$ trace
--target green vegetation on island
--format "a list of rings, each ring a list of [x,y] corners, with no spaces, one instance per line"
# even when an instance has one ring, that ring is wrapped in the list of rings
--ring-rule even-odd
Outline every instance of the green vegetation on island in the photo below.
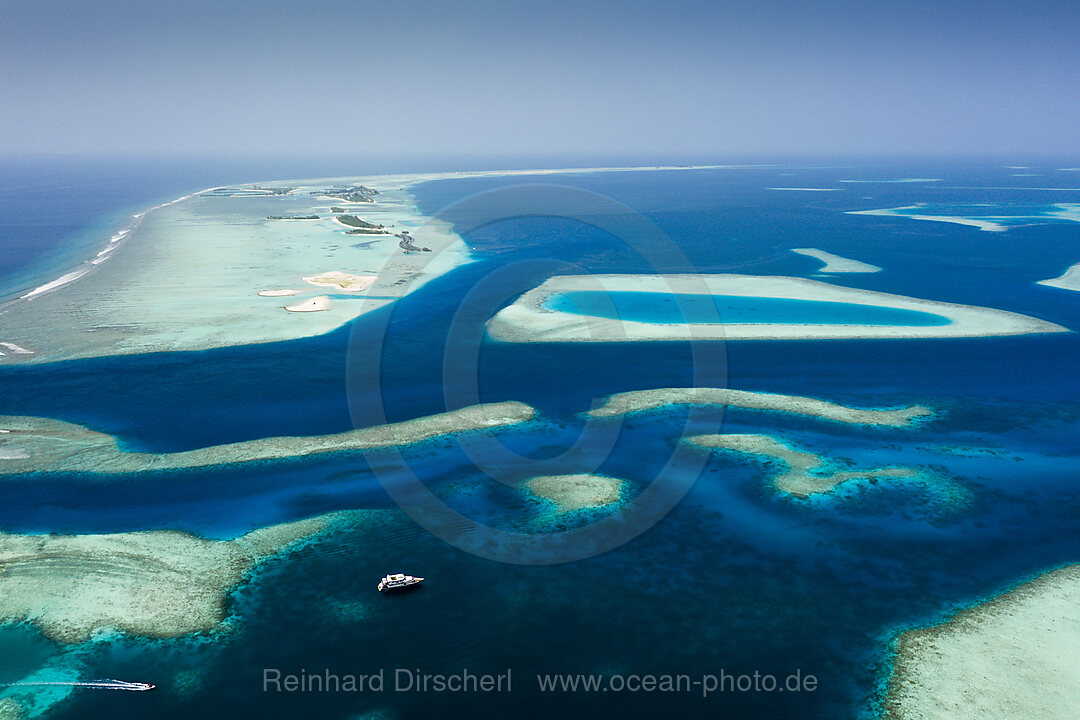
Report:
[[[317,191],[312,194],[328,197],[335,198],[349,202],[365,202],[370,203],[374,202],[374,196],[379,194],[379,191],[362,185],[357,185],[346,187],[338,187],[332,188],[326,191]]]
[[[348,234],[355,235],[380,235],[385,232],[381,225],[377,225],[373,222],[369,222],[353,215],[337,215],[337,221],[356,230],[350,230]]]
[[[334,206],[333,206],[329,210],[333,213],[343,213],[346,211],[342,208]]]
[[[267,217],[268,220],[318,220],[320,216],[316,215],[292,216],[276,216],[272,215]]]

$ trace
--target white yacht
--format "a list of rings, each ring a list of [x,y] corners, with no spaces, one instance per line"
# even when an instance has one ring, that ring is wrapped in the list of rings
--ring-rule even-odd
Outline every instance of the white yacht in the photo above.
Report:
[[[389,574],[382,578],[378,585],[379,592],[388,592],[409,589],[417,586],[422,582],[424,578],[400,574]]]

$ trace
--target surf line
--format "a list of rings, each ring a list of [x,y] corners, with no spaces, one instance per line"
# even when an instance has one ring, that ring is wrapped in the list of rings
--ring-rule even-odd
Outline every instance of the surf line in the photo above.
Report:
[[[112,679],[99,679],[101,680],[78,681],[63,682],[59,681],[47,682],[32,682],[0,683],[0,687],[49,686],[63,686],[105,690],[140,691],[148,691],[156,689],[156,685],[149,683],[124,681]]]

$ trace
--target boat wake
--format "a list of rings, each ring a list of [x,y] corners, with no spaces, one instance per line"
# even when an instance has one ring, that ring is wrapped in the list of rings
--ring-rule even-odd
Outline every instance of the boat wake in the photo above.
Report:
[[[153,690],[157,687],[152,683],[134,682],[111,679],[101,679],[99,680],[77,681],[68,681],[34,682],[34,681],[10,683],[0,683],[0,687],[20,687],[59,686],[76,687],[102,690],[147,691]]]

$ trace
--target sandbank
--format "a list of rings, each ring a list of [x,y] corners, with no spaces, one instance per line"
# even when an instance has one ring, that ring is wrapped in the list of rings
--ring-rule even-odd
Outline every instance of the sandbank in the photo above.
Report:
[[[569,475],[539,476],[528,479],[522,485],[529,493],[538,498],[554,504],[556,512],[561,514],[584,510],[604,508],[621,501],[625,480],[594,474],[571,474]]]
[[[19,535],[0,532],[0,622],[32,622],[49,638],[66,644],[86,641],[100,630],[115,630],[127,634],[165,638],[216,629],[225,618],[225,601],[229,592],[262,560],[279,553],[295,543],[358,518],[360,513],[337,513],[263,528],[229,541],[209,540],[179,531],[153,531],[95,535]]]
[[[707,449],[729,451],[761,457],[778,462],[784,466],[783,470],[772,478],[773,485],[780,491],[804,498],[814,494],[831,492],[842,484],[851,480],[913,477],[919,475],[914,469],[899,467],[882,468],[859,471],[825,471],[825,459],[815,454],[796,450],[771,436],[759,434],[714,434],[689,437],[685,441]]]
[[[803,278],[725,274],[707,275],[556,275],[523,295],[488,321],[486,330],[493,339],[505,342],[608,342],[631,341],[855,339],[977,337],[1059,332],[1068,332],[1067,328],[1020,314],[988,308],[955,304],[840,286]],[[858,304],[931,313],[948,319],[948,324],[928,326],[758,323],[655,323],[588,316],[544,308],[544,304],[552,295],[580,290],[600,290],[610,292],[657,293],[659,300],[672,295],[705,293],[751,297],[785,298]]]
[[[359,276],[339,271],[329,271],[314,276],[304,277],[304,281],[312,285],[324,287],[330,287],[349,292],[360,292],[368,289],[380,278],[376,275]]]
[[[1068,290],[1076,291],[1080,291],[1080,263],[1071,266],[1060,276],[1055,278],[1039,281],[1037,284]]]
[[[780,191],[818,192],[835,192],[842,190],[838,188],[812,188],[790,187],[770,187],[769,190]]]
[[[911,630],[900,635],[884,705],[884,716],[893,720],[959,720],[993,718],[997,720],[1048,720],[1074,716],[1080,691],[1080,590],[1080,564],[1047,573],[988,602],[963,610],[941,625]]]
[[[620,393],[607,397],[602,405],[585,413],[594,417],[610,417],[652,410],[673,405],[715,405],[798,414],[842,423],[896,427],[909,427],[933,417],[935,411],[923,406],[911,406],[893,409],[867,409],[855,408],[809,397],[720,388],[661,388]]]
[[[536,411],[530,406],[519,402],[508,401],[470,406],[453,411],[401,422],[358,429],[332,435],[265,438],[174,453],[121,452],[114,437],[74,424],[47,418],[10,416],[0,417],[0,427],[9,431],[0,438],[0,451],[8,453],[7,457],[0,456],[0,475],[46,472],[107,473],[124,473],[174,470],[301,457],[347,451],[360,451],[403,446],[453,434],[513,425],[533,419]]]
[[[858,184],[896,184],[919,183],[925,183],[940,182],[944,180],[940,178],[902,178],[898,179],[862,180],[851,179],[839,181],[843,183]]]
[[[819,272],[832,273],[870,273],[882,271],[880,267],[870,264],[838,256],[815,248],[793,248],[792,252],[815,258],[825,263]]]
[[[280,289],[278,290],[267,290],[259,291],[257,294],[262,297],[282,297],[296,295],[299,291],[287,289]]]
[[[844,214],[857,215],[895,217],[926,221],[943,222],[975,227],[981,230],[991,232],[1003,232],[1007,230],[1007,226],[989,219],[982,219],[954,216],[933,215],[902,212],[908,210],[917,210],[922,206],[905,206],[894,208],[858,211],[848,211]]]
[[[329,297],[325,296],[319,296],[293,306],[286,306],[284,309],[290,312],[298,313],[315,312],[320,312],[329,310],[331,306]]]

